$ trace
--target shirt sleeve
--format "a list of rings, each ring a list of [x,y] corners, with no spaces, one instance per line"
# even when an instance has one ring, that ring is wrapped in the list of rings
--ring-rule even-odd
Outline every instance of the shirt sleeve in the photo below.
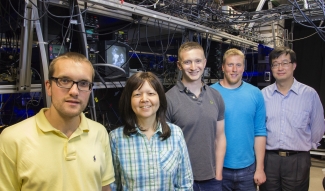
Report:
[[[178,168],[176,178],[177,176],[177,181],[175,187],[175,191],[191,191],[193,188],[193,177],[192,170],[191,166],[188,152],[184,137],[182,132],[179,127],[180,135],[179,146],[181,151],[180,154],[180,159],[178,162]]]
[[[117,148],[118,150],[116,143],[116,138],[114,132],[111,132],[109,135],[110,139],[110,143],[112,155],[114,169],[115,175],[115,182],[110,185],[112,191],[117,191],[122,190],[121,178],[120,165],[117,155]]]
[[[223,99],[220,93],[218,91],[218,95],[219,95],[217,99],[219,111],[219,113],[217,121],[219,121],[224,120],[225,116],[224,118],[225,110],[225,104]]]
[[[16,149],[5,149],[6,145],[11,145],[11,146],[15,143],[10,143],[6,141],[3,134],[1,135],[0,136],[0,190],[7,191],[16,191],[21,190],[21,185],[18,180],[17,168],[17,164],[16,164],[14,159],[11,159],[6,151],[8,150],[10,151],[12,156],[15,156]]]
[[[256,96],[257,100],[255,117],[254,118],[254,132],[255,136],[265,136],[267,135],[266,128],[266,111],[264,99],[262,94],[259,89],[258,91],[257,89]]]
[[[109,139],[106,129],[104,133],[103,133],[105,136],[104,141],[103,139],[105,150],[105,156],[106,166],[106,170],[103,175],[102,184],[102,186],[105,186],[114,182],[114,170],[112,158],[111,148],[109,143]]]
[[[313,105],[311,113],[310,125],[311,129],[312,148],[315,149],[317,149],[317,145],[322,138],[324,134],[325,128],[324,116],[324,112],[322,104],[319,97],[317,93],[315,92],[313,96],[314,96],[313,101]]]
[[[169,98],[168,94],[166,94],[167,104],[166,117],[166,121],[173,123],[172,122],[172,109],[171,102]]]

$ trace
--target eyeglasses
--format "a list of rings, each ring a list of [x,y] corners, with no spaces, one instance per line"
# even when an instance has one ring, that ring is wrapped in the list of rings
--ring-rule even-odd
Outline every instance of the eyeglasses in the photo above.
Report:
[[[188,60],[182,61],[183,64],[188,65],[192,64],[194,61],[195,64],[199,64],[203,63],[203,59],[194,59],[196,60],[191,61],[193,60]]]
[[[274,69],[279,67],[280,65],[285,68],[289,66],[290,65],[288,64],[293,62],[289,62],[285,61],[281,63],[277,63],[271,64],[271,67]]]
[[[66,78],[61,78],[51,77],[50,79],[55,81],[58,87],[67,89],[71,89],[74,84],[77,84],[77,88],[81,91],[91,91],[94,84],[90,82],[84,80],[80,81],[74,81],[70,79]]]

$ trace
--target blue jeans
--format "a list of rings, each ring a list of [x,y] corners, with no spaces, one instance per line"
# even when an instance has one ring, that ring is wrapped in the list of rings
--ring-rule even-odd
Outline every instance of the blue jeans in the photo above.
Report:
[[[253,164],[245,168],[241,169],[235,169],[223,168],[223,179],[222,183],[223,191],[234,191],[232,190],[241,191],[256,191],[257,187],[254,182],[254,175],[256,168],[256,166],[254,162]]]
[[[222,181],[220,180],[216,180],[214,177],[213,179],[201,181],[195,181],[194,179],[193,190],[196,191],[222,191]]]

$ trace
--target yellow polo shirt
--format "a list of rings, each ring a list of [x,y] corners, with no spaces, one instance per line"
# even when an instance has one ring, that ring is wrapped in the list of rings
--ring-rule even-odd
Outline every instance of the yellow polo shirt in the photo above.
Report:
[[[115,181],[108,135],[106,129],[100,124],[87,118],[81,113],[81,121],[80,125],[77,129],[69,138],[60,131],[51,126],[44,114],[45,109],[42,109],[39,113],[32,117],[5,129],[0,136],[0,190],[7,191],[19,190],[26,191],[46,190],[55,191],[101,191],[102,186],[107,185]]]

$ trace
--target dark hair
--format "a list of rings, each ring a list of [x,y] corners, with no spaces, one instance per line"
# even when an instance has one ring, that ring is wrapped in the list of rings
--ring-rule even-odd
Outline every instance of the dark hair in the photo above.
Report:
[[[166,140],[171,134],[169,126],[166,122],[166,118],[165,116],[167,108],[167,101],[164,89],[158,77],[150,72],[138,72],[130,77],[127,81],[119,101],[119,110],[122,117],[122,121],[124,125],[123,133],[128,136],[137,132],[136,129],[135,124],[138,124],[138,120],[131,106],[131,97],[134,90],[141,88],[143,84],[147,81],[157,93],[159,97],[160,105],[156,113],[156,120],[161,123],[163,133],[159,136],[163,139],[161,140]]]
[[[277,48],[273,49],[269,55],[269,62],[270,66],[272,64],[272,60],[277,58],[283,54],[288,55],[289,53],[290,57],[292,63],[296,63],[296,53],[291,49],[287,47],[275,47]]]

